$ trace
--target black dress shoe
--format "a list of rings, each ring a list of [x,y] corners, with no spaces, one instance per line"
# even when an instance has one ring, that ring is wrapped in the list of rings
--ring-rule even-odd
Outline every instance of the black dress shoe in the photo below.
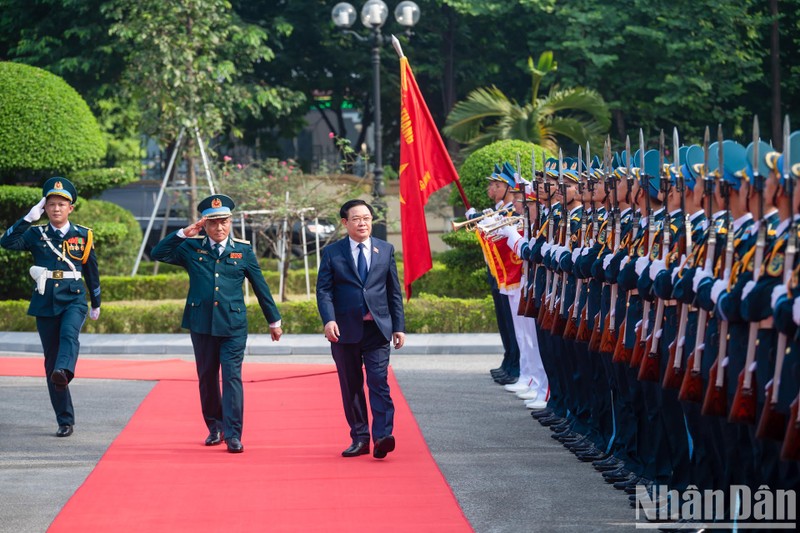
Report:
[[[391,435],[378,439],[375,443],[373,453],[373,457],[378,458],[384,458],[387,454],[395,449],[395,438]]]
[[[55,386],[56,391],[63,391],[67,389],[69,381],[66,371],[63,369],[55,369],[51,375],[51,380]]]
[[[624,481],[620,481],[613,483],[613,487],[618,490],[622,490],[629,494],[635,493],[635,486],[641,482],[641,478],[635,475],[629,479]],[[629,487],[634,488],[633,492],[628,492]]]
[[[205,441],[205,446],[212,446],[221,444],[223,440],[223,434],[218,431],[214,432],[210,432],[208,436]]]
[[[613,483],[618,481],[625,480],[629,479],[633,474],[625,468],[618,468],[617,470],[606,472],[602,474],[606,482]]]
[[[497,384],[502,385],[512,384],[517,382],[519,378],[506,375],[505,377],[501,378],[496,378],[495,381]]]
[[[501,367],[497,367],[499,368],[491,369],[490,371],[490,375],[493,377],[495,377],[501,374],[505,373],[505,370]]]
[[[604,472],[614,470],[621,466],[622,462],[611,454],[608,458],[594,462],[593,462],[592,466],[600,472]]]
[[[552,416],[553,412],[550,408],[546,408],[545,409],[532,411],[531,414],[532,418],[536,419],[536,420]]]
[[[242,453],[244,450],[244,448],[240,440],[240,439],[234,437],[232,438],[226,439],[227,449],[228,453]]]
[[[73,434],[73,426],[71,425],[60,425],[56,433],[57,438],[58,437],[68,437]]]
[[[608,457],[604,452],[600,450],[596,450],[595,452],[588,452],[576,453],[576,457],[579,461],[584,462],[593,462],[597,461],[602,460]]]
[[[344,450],[341,454],[344,457],[352,457],[369,454],[370,451],[369,442],[365,442],[357,441],[359,442],[354,442],[351,446]]]

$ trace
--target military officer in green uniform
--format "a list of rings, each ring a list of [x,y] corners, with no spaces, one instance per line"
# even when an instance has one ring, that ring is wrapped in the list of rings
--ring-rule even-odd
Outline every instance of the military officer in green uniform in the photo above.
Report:
[[[282,335],[281,317],[249,242],[231,238],[233,200],[226,195],[216,194],[201,201],[197,208],[202,217],[196,222],[167,236],[153,248],[151,255],[155,260],[182,266],[189,273],[190,285],[181,326],[190,330],[198,373],[202,411],[209,433],[204,445],[211,446],[226,441],[228,452],[242,453],[243,395],[241,371],[248,332],[245,301],[242,289],[245,277],[250,281],[262,311],[269,324],[272,340],[277,342]],[[222,371],[222,392],[219,386],[220,367]]]
[[[46,181],[43,187],[43,197],[27,214],[8,229],[0,240],[0,245],[9,250],[30,251],[35,265],[29,270],[36,283],[27,313],[35,317],[45,357],[45,369],[49,394],[59,427],[55,436],[68,437],[73,433],[74,409],[68,384],[74,378],[79,351],[79,334],[88,314],[94,321],[100,317],[100,286],[98,265],[94,250],[92,230],[69,222],[77,196],[76,188],[65,178],[55,177]],[[31,225],[47,213],[49,224]],[[87,307],[86,290],[88,286],[91,311]]]

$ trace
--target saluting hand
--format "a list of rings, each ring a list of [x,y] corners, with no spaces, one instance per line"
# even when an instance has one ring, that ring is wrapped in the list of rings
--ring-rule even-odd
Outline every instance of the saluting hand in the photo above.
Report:
[[[35,222],[39,220],[45,212],[44,207],[46,201],[46,197],[42,197],[40,201],[36,205],[31,208],[29,212],[24,218],[27,222]]]
[[[193,237],[199,234],[200,231],[204,226],[206,222],[206,217],[202,217],[201,219],[183,229],[183,232],[186,237]]]

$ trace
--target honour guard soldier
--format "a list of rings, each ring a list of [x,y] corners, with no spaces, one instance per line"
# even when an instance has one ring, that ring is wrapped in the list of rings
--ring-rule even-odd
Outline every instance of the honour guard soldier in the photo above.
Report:
[[[69,437],[73,432],[75,418],[69,383],[74,379],[79,350],[79,334],[88,314],[94,321],[100,317],[100,286],[98,266],[94,250],[92,230],[69,222],[69,215],[73,212],[77,194],[75,187],[67,179],[55,177],[46,181],[43,187],[43,197],[27,214],[8,229],[0,241],[0,245],[9,250],[30,251],[35,265],[29,270],[36,283],[31,299],[28,314],[36,317],[37,328],[43,346],[48,389],[52,406],[55,412],[58,425],[57,437]],[[43,225],[31,226],[45,213],[50,223]],[[92,310],[87,307],[87,287]]]
[[[249,280],[262,311],[269,324],[272,341],[278,341],[282,334],[281,317],[249,242],[231,237],[233,200],[225,195],[215,194],[201,201],[198,206],[201,217],[198,221],[169,235],[154,247],[151,254],[155,260],[182,266],[189,273],[190,283],[181,327],[190,330],[198,373],[202,412],[209,434],[205,442],[206,446],[218,445],[225,439],[229,453],[240,453],[244,450],[241,441],[243,421],[243,390],[241,372],[248,331],[243,286],[245,278]],[[222,392],[219,383],[220,367],[222,371]]]

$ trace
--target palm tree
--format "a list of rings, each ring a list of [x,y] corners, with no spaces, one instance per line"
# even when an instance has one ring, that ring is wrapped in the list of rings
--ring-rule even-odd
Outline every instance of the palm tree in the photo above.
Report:
[[[580,145],[599,140],[607,131],[610,124],[610,114],[607,106],[600,94],[593,90],[581,87],[561,89],[554,85],[547,96],[539,98],[538,93],[542,79],[557,68],[552,51],[542,53],[536,66],[529,56],[528,66],[532,79],[531,102],[523,106],[510,99],[496,87],[474,89],[465,100],[457,102],[448,116],[443,132],[447,136],[466,145],[462,150],[467,154],[496,141],[506,139],[517,139],[531,142],[543,147],[554,153],[558,150],[557,138],[561,136],[569,139]]]

